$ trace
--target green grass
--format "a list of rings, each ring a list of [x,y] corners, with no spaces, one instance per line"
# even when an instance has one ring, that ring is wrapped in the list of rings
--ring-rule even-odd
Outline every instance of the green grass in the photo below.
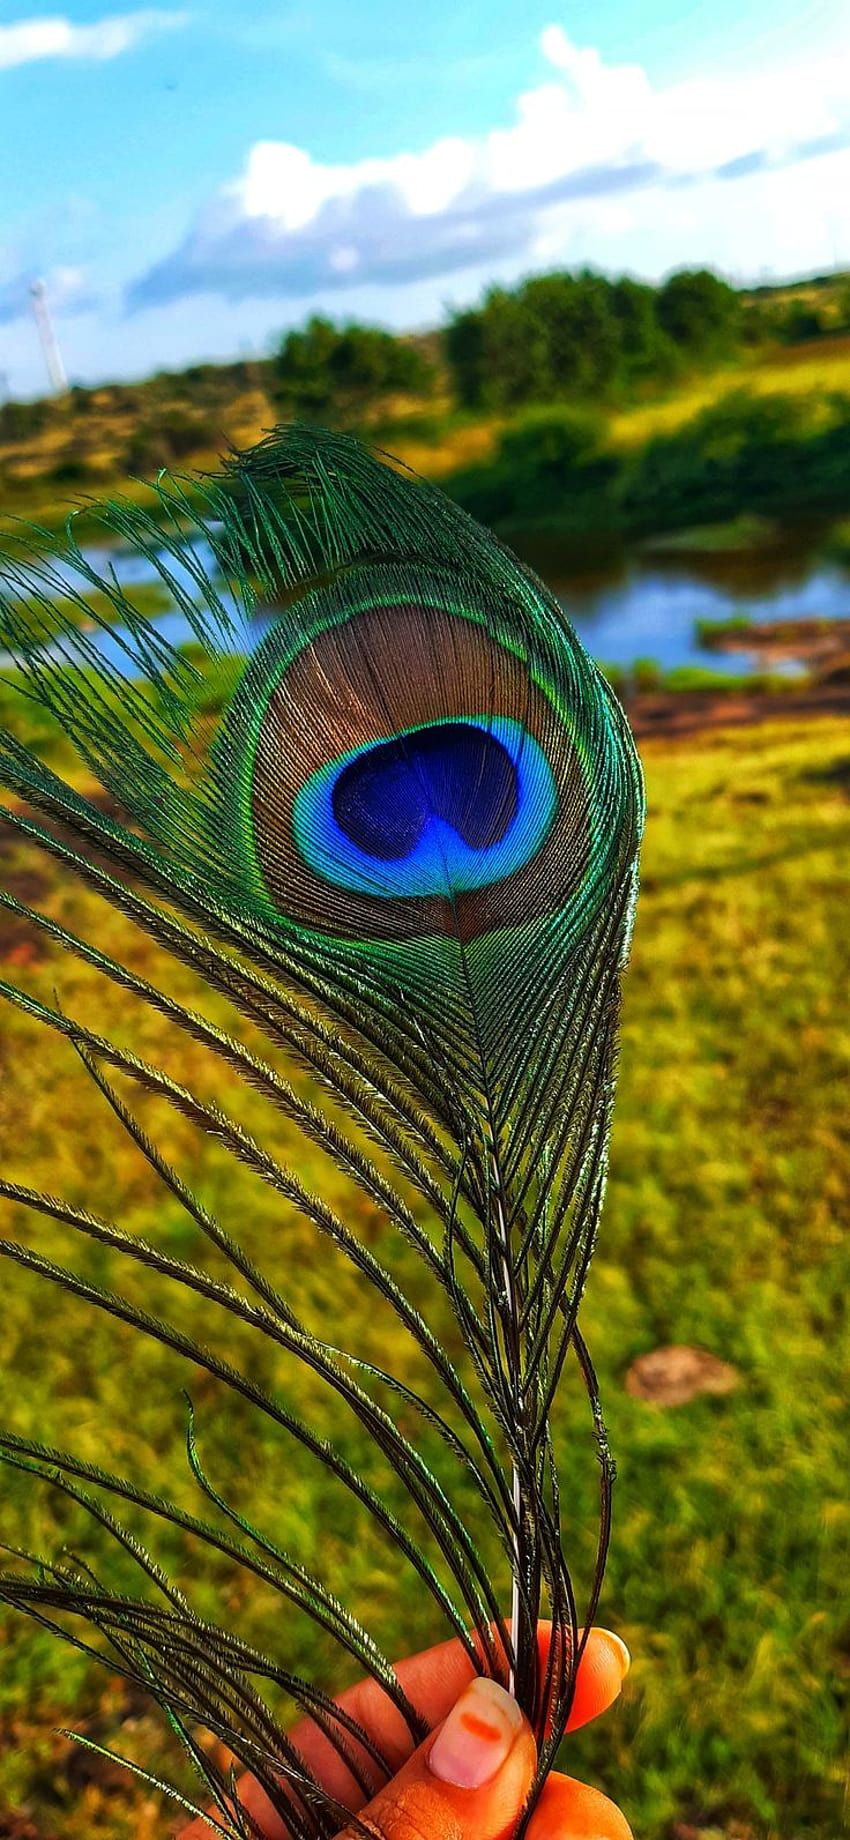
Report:
[[[781,534],[780,527],[772,521],[754,514],[744,513],[737,517],[715,524],[707,524],[659,535],[648,539],[641,547],[659,554],[691,555],[700,556],[715,554],[719,555],[758,552],[776,541]]]
[[[637,658],[630,666],[603,663],[601,667],[618,696],[627,698],[635,694],[682,694],[686,696],[694,692],[751,697],[754,693],[781,696],[800,690],[800,676],[775,672],[732,672],[696,663],[665,667],[652,657]],[[736,633],[739,629],[734,621],[729,621],[728,630]],[[700,643],[710,645],[704,634],[699,632]],[[709,622],[699,622],[697,626],[709,626]],[[750,630],[749,622],[741,630]]]
[[[687,378],[681,384],[654,399],[624,407],[612,417],[612,437],[616,444],[632,450],[658,434],[672,433],[724,395],[744,387],[758,394],[804,396],[815,404],[831,391],[843,392],[850,389],[850,336],[814,343],[742,354],[736,361],[726,363],[699,376]]]
[[[830,1840],[841,1831],[847,1752],[841,1705],[850,1659],[846,1587],[850,1557],[845,1431],[850,1155],[845,1116],[850,1047],[845,868],[850,837],[850,751],[845,724],[826,719],[645,745],[650,813],[634,955],[626,983],[620,1086],[608,1204],[584,1312],[619,1465],[614,1543],[600,1619],[626,1636],[635,1662],[617,1711],[570,1742],[563,1763],[619,1799],[641,1840],[678,1840],[683,1830],[757,1840]],[[184,1370],[167,1354],[10,1267],[3,1271],[4,1418],[18,1432],[48,1439],[195,1500],[183,1470]],[[0,1639],[0,1832],[25,1813],[37,1840],[153,1840],[169,1823],[154,1794],[84,1762],[53,1730],[72,1723],[160,1765],[168,1748],[145,1709],[46,1635],[12,1618]],[[423,1593],[402,1582],[391,1554],[303,1457],[195,1372],[189,1375],[203,1455],[217,1485],[339,1588],[392,1651],[406,1651],[440,1634]],[[0,1121],[6,1171],[104,1211],[178,1255],[213,1260],[116,1127],[72,1056],[11,1010],[2,1020]],[[390,1325],[304,1225],[178,1119],[148,1103],[137,1107],[181,1169],[316,1324],[347,1324],[360,1349],[405,1362]],[[117,1035],[255,1123],[261,1108],[153,1015],[130,1016],[125,998],[44,946],[21,923],[0,917],[2,972]],[[336,1686],[330,1652],[301,1620],[215,1562],[160,1534],[156,1551],[190,1581],[195,1601]],[[697,1343],[736,1365],[738,1391],[665,1411],[631,1398],[623,1383],[634,1357],[667,1342]],[[27,851],[3,838],[3,881],[155,976],[150,945]],[[597,1470],[578,1386],[570,1376],[560,1401],[570,1562],[586,1588],[595,1528]],[[68,1232],[5,1206],[9,1231],[165,1310],[162,1287],[147,1274],[122,1275],[96,1247],[68,1247]],[[3,1537],[45,1549],[83,1540],[75,1517],[14,1477],[2,1508]],[[264,1139],[297,1157],[300,1176],[336,1200],[373,1247],[387,1249],[380,1219],[315,1152],[295,1149],[285,1123],[266,1117]],[[227,1347],[256,1377],[294,1393],[288,1364],[228,1329]],[[299,1408],[321,1426],[336,1423],[354,1460],[371,1465],[369,1450],[324,1400],[316,1382],[299,1381]],[[223,1339],[191,1295],[180,1308],[188,1332]],[[190,974],[169,969],[168,988],[192,997]]]
[[[727,638],[735,639],[751,633],[759,624],[747,615],[733,615],[723,619],[701,618],[695,622],[694,631],[700,646],[706,649],[721,648]]]
[[[841,564],[850,565],[850,519],[838,521],[832,528],[826,546],[826,552],[831,559]]]

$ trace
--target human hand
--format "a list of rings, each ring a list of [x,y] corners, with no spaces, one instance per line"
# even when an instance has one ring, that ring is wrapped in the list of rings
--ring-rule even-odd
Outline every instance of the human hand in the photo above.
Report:
[[[353,1779],[331,1744],[310,1721],[303,1721],[292,1733],[293,1741],[327,1792],[374,1830],[375,1840],[511,1840],[534,1774],[536,1751],[532,1731],[513,1700],[495,1682],[474,1677],[466,1653],[457,1641],[450,1641],[399,1662],[396,1671],[405,1690],[432,1728],[426,1741],[415,1751],[402,1717],[373,1679],[363,1680],[341,1695],[338,1702],[381,1748],[397,1772],[365,1807]],[[599,1791],[554,1772],[548,1778],[528,1830],[528,1840],[632,1840],[630,1827],[617,1807]],[[579,1667],[568,1730],[573,1731],[604,1712],[618,1696],[629,1665],[628,1651],[618,1637],[595,1627],[590,1633]],[[239,1787],[242,1801],[268,1840],[287,1840],[287,1831],[258,1785],[245,1777]],[[200,1818],[182,1832],[178,1840],[208,1840],[212,1830]],[[541,1626],[539,1639],[544,1660],[549,1631]],[[355,1840],[347,1828],[337,1840]]]

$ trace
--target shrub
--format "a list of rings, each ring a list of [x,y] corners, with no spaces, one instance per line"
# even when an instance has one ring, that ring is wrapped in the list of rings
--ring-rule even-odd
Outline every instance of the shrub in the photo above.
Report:
[[[52,418],[52,405],[50,399],[43,399],[32,402],[8,401],[0,406],[0,441],[17,442],[26,440],[42,432]]]
[[[741,327],[741,299],[730,285],[707,269],[680,271],[671,275],[658,291],[657,313],[660,326],[673,342],[692,355],[709,356],[729,351],[737,342]]]
[[[616,458],[605,449],[605,421],[587,409],[556,407],[527,414],[503,434],[492,461],[453,475],[448,485],[452,495],[476,516],[487,522],[527,524],[555,522],[565,528],[609,521],[614,517],[613,488],[619,467]]]
[[[125,466],[131,473],[145,474],[187,459],[201,451],[222,446],[222,438],[219,424],[213,417],[203,416],[187,410],[174,409],[156,417],[141,421],[128,440],[123,457]]]
[[[756,395],[737,390],[708,408],[674,434],[658,436],[632,458],[623,481],[622,506],[625,524],[635,531],[674,529],[750,513],[767,513],[850,502],[850,401],[835,398],[820,408],[827,410],[826,426],[815,424],[809,402],[792,394]]]
[[[377,328],[352,324],[339,329],[321,316],[313,316],[303,329],[290,332],[284,340],[275,364],[276,393],[290,413],[341,424],[356,419],[375,402],[394,393],[428,394],[435,386],[434,365],[414,343]]]
[[[641,379],[669,379],[686,360],[730,354],[739,343],[742,313],[739,297],[729,285],[705,269],[672,275],[659,290],[625,277],[614,282],[587,269],[576,274],[555,273],[533,277],[514,289],[489,288],[480,307],[456,314],[446,330],[445,349],[457,399],[465,407],[507,410],[525,402],[606,398]]]

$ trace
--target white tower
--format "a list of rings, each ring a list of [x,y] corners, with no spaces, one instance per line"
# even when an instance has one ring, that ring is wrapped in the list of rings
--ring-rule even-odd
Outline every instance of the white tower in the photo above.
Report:
[[[67,390],[67,378],[48,304],[46,283],[38,278],[30,284],[30,294],[51,388],[57,395]]]

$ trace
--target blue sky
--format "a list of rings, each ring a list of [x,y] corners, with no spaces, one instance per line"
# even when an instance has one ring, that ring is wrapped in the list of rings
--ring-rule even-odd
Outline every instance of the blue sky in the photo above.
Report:
[[[426,8],[385,0],[242,0],[172,0],[141,7],[71,0],[57,13],[0,0],[0,389],[19,396],[41,392],[44,375],[27,293],[32,278],[46,278],[68,373],[79,380],[138,375],[198,359],[267,350],[280,331],[316,310],[408,327],[435,324],[452,307],[477,298],[487,281],[580,262],[654,278],[677,265],[706,261],[739,280],[781,276],[850,263],[850,7],[842,0],[598,0],[430,0]]]

